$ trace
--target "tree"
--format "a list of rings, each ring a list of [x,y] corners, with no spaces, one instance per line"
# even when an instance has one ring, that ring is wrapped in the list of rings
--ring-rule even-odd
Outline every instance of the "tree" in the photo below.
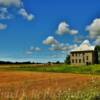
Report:
[[[100,65],[100,46],[98,44],[95,48],[98,54],[98,62]]]
[[[94,48],[96,48],[96,50],[100,52],[100,46],[98,45]]]
[[[70,55],[67,55],[66,60],[65,58],[65,62],[66,64],[70,64]]]
[[[55,62],[55,64],[60,64],[60,61],[56,61],[58,62]]]

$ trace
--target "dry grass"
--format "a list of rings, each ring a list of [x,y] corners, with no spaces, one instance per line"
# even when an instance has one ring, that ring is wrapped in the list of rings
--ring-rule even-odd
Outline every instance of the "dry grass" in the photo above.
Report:
[[[89,87],[91,87],[92,90],[88,90],[93,92],[90,93],[94,93],[93,90],[97,89],[99,92],[100,88],[100,76],[95,75],[86,75],[62,73],[49,73],[31,72],[11,72],[3,71],[5,72],[0,72],[0,100],[67,100],[67,99],[60,99],[62,97],[67,96],[65,97],[69,96],[71,97],[73,93],[73,97],[75,95],[80,95],[81,91],[82,90],[87,89]],[[71,99],[73,100],[79,100],[77,99]],[[59,96],[59,99],[56,99],[58,98]],[[68,100],[71,100],[69,98]],[[76,93],[78,94],[75,94]],[[83,94],[84,96],[84,93]],[[41,98],[43,99],[40,99]]]

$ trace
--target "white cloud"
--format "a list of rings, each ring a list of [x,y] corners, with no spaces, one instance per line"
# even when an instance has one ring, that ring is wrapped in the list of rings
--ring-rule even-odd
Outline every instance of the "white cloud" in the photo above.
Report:
[[[31,51],[27,51],[26,54],[31,55],[32,55],[33,52]]]
[[[50,46],[49,50],[54,51],[70,51],[72,49],[77,47],[77,45],[71,45],[63,43],[58,42],[53,36],[48,36],[43,42],[43,44],[48,45]]]
[[[94,45],[100,45],[100,36],[98,36],[94,43],[96,44]]]
[[[1,8],[0,9],[0,19],[11,19],[12,17],[12,15],[8,13],[8,12],[7,8],[3,7]]]
[[[33,20],[34,19],[34,15],[32,14],[28,14],[26,10],[23,8],[21,8],[18,13],[22,16],[29,21]]]
[[[60,35],[62,35],[66,33],[69,34],[73,35],[78,34],[78,30],[72,29],[69,28],[69,24],[65,23],[67,22],[62,22],[58,25],[58,29],[56,33]]]
[[[24,10],[24,6],[22,0],[0,0],[0,4],[1,8],[0,9],[3,11],[1,12],[0,13],[0,19],[9,19],[13,16],[9,15],[9,14],[7,10],[7,9],[9,6],[18,7],[17,11],[19,9],[20,9],[17,13],[22,16],[29,21],[30,21],[34,19],[34,15],[33,14],[29,14],[26,10],[25,8]]]
[[[57,50],[61,51],[65,51],[69,49],[68,45],[61,43],[57,43],[59,44],[52,44],[50,48],[48,49],[53,51]]]
[[[7,6],[12,6],[10,5],[14,6],[19,7],[22,5],[22,1],[20,0],[0,0],[0,5]]]
[[[85,39],[88,37],[82,36],[75,36],[74,39],[75,44],[76,43],[80,43]]]
[[[73,35],[78,34],[78,30],[75,30],[73,29],[68,32]]]
[[[89,40],[85,40],[81,43],[84,44],[90,45],[90,41]]]
[[[8,11],[6,7],[2,7],[1,9],[0,7],[0,11],[4,13],[8,13]]]
[[[30,49],[30,51],[40,51],[42,50],[38,47],[35,47],[31,46]]]
[[[65,58],[66,57],[66,53],[65,52],[63,53],[60,52],[59,54],[55,54],[49,55],[49,58],[57,58],[55,59],[60,58]]]
[[[59,42],[52,36],[48,36],[43,42],[43,44],[49,45],[56,44]]]
[[[74,45],[69,45],[69,49],[70,51],[78,47],[77,44],[72,44]]]
[[[0,23],[0,30],[3,30],[7,28],[7,25],[5,24]]]
[[[92,23],[86,27],[86,29],[89,33],[89,36],[92,38],[98,38],[96,37],[100,36],[100,18],[96,18],[98,19],[94,19]]]
[[[77,44],[72,45],[61,43],[56,44],[50,45],[52,46],[48,49],[54,51],[66,51],[67,53],[71,51],[71,50],[76,48],[77,46]]]
[[[42,50],[38,47],[35,47],[31,46],[30,48],[26,53],[30,55],[34,53],[32,52],[40,52]]]

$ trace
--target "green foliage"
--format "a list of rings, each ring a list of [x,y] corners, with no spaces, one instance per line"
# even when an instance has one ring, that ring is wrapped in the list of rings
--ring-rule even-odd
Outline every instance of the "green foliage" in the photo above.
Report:
[[[100,46],[98,45],[97,44],[96,48],[100,53]]]
[[[43,72],[56,72],[71,73],[75,73],[90,74],[100,74],[100,64],[96,65],[92,65],[86,66],[87,65],[81,66],[75,66],[64,64],[58,64],[54,65],[40,65],[42,66],[38,65],[35,66],[31,65],[26,65],[28,66],[22,65],[18,65],[17,67],[17,64],[15,68],[15,66],[13,67],[14,66],[4,67],[0,67],[0,71],[6,70],[7,71],[28,71]]]
[[[67,55],[66,60],[65,58],[65,62],[66,64],[70,64],[70,55]]]
[[[96,49],[98,53],[98,62],[100,65],[100,46],[98,46],[100,45],[96,46]]]

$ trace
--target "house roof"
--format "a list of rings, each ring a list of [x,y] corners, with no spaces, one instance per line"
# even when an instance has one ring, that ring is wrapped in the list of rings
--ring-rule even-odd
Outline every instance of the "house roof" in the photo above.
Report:
[[[71,52],[86,51],[94,51],[95,50],[95,46],[91,46],[88,40],[87,40],[83,41],[83,42],[80,46],[75,48],[76,49],[71,50]]]

